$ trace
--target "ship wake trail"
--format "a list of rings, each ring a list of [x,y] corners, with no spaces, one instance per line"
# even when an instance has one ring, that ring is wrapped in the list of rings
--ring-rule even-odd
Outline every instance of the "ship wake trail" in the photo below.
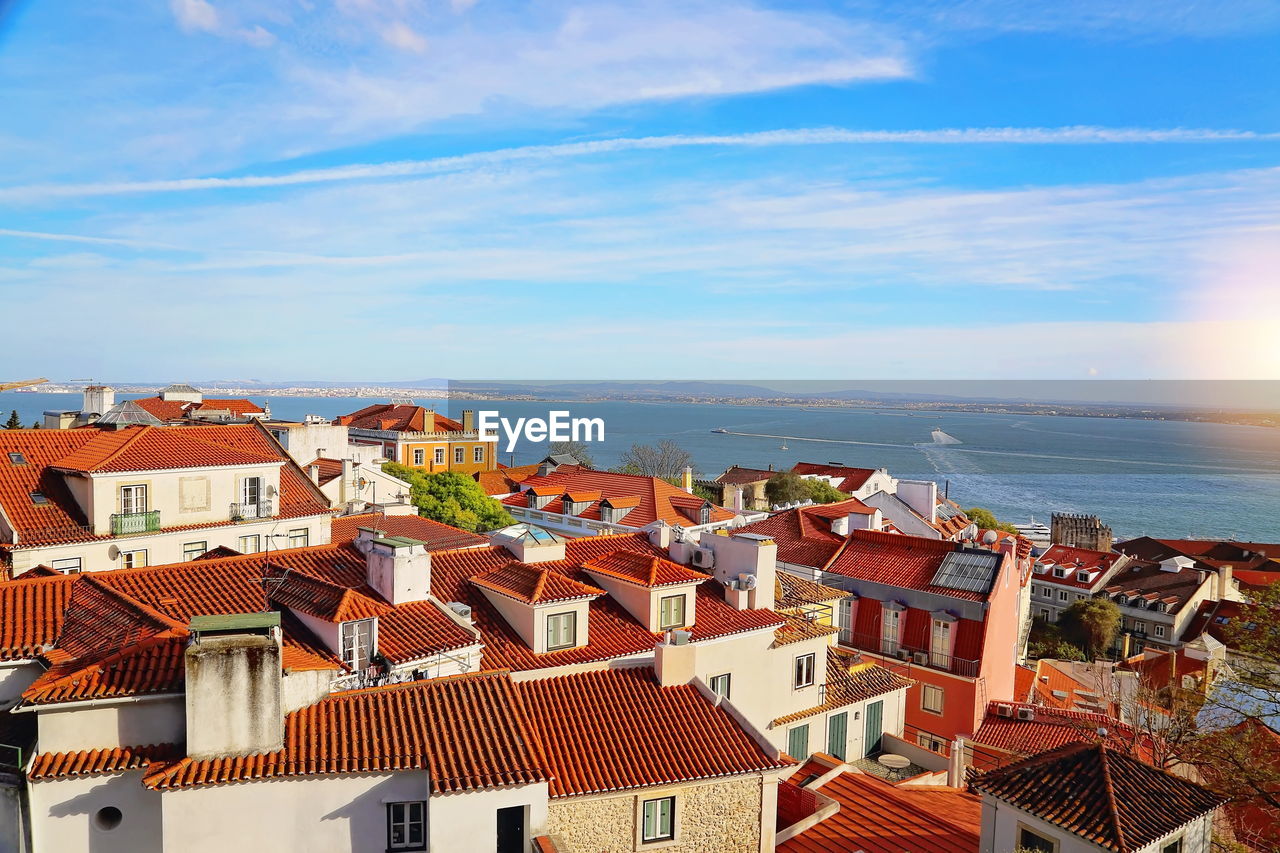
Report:
[[[960,440],[946,433],[940,429],[935,429],[932,433],[932,440],[935,445],[955,445],[963,443]]]

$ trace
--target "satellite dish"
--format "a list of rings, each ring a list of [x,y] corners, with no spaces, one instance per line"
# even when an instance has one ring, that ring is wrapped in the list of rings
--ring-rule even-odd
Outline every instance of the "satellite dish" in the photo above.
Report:
[[[755,589],[758,583],[758,577],[754,574],[744,574],[739,576],[739,581],[742,587],[748,590]]]
[[[988,545],[995,544],[998,538],[997,533],[993,530],[989,530],[983,534],[983,542]]]
[[[118,558],[120,554],[120,550],[118,546],[112,543],[108,550],[108,555],[109,559],[114,560]]]

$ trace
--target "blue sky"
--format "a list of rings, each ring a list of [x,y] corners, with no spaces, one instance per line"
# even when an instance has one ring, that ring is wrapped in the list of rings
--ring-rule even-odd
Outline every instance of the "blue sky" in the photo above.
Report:
[[[2,374],[108,379],[411,379],[420,377],[983,378],[1280,378],[1280,6],[1269,0],[1034,3],[1026,1],[804,3],[437,0],[179,0],[127,3],[0,3],[0,301],[7,317]]]

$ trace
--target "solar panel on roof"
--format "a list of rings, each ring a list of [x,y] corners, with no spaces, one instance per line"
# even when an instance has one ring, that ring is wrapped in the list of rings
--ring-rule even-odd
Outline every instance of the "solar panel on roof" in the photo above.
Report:
[[[991,588],[1000,559],[999,555],[986,552],[957,551],[947,554],[943,559],[931,583],[936,586],[977,593],[987,593]]]

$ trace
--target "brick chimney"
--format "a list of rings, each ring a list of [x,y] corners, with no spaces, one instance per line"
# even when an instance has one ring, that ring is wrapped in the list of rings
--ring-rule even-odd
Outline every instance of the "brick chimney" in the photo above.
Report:
[[[185,652],[185,707],[188,756],[197,759],[238,756],[279,750],[283,746],[284,718],[282,703],[281,637],[278,612],[193,617],[190,626],[192,637]]]

